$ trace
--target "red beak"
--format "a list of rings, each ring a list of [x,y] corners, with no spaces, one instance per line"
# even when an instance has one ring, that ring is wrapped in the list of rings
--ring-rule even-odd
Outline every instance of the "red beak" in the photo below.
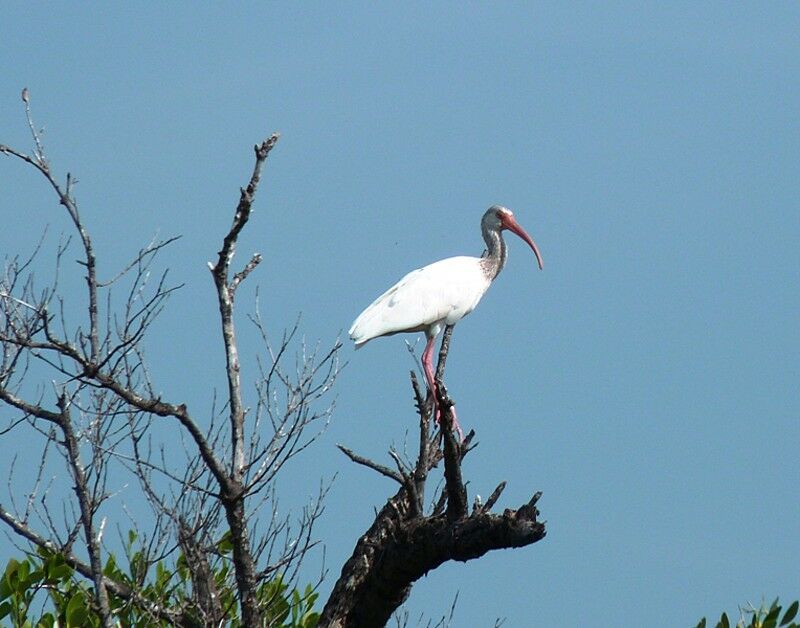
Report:
[[[531,248],[536,256],[539,268],[543,271],[543,262],[542,257],[534,241],[528,234],[519,224],[512,215],[502,214],[501,221],[504,228],[513,232],[526,242]]]

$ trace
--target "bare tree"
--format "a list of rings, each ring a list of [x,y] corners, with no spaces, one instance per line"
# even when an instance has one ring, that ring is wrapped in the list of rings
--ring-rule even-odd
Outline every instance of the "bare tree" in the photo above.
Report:
[[[383,465],[359,455],[340,444],[340,448],[353,462],[367,467],[397,482],[399,488],[378,513],[369,529],[358,541],[352,555],[345,564],[322,613],[319,625],[326,627],[383,627],[391,616],[408,597],[414,581],[449,560],[466,561],[484,556],[489,550],[525,547],[545,537],[545,524],[537,520],[536,504],[542,494],[538,492],[525,504],[515,510],[505,509],[501,515],[490,513],[507,484],[499,483],[484,504],[477,496],[469,511],[467,493],[461,472],[461,461],[474,447],[475,431],[470,431],[462,442],[457,442],[452,429],[453,405],[443,381],[453,328],[448,326],[443,336],[436,374],[439,406],[442,410],[441,430],[432,430],[433,401],[431,395],[423,396],[415,372],[410,373],[419,418],[419,450],[413,465],[392,448],[389,452],[396,468]],[[430,471],[444,461],[444,485],[425,512],[425,493]]]
[[[253,392],[243,386],[235,317],[236,291],[263,260],[257,253],[238,270],[231,269],[239,236],[248,223],[264,166],[279,137],[275,134],[256,146],[253,172],[239,196],[232,223],[210,268],[219,309],[226,389],[209,413],[189,409],[187,402],[166,399],[153,381],[145,357],[146,341],[153,333],[153,322],[179,287],[170,283],[166,271],[155,272],[157,259],[174,239],[152,241],[106,281],[74,195],[74,180],[69,173],[62,184],[53,172],[31,114],[29,93],[22,93],[34,146],[31,154],[0,144],[0,152],[37,170],[65,210],[73,235],[55,246],[56,274],[44,285],[34,275],[42,244],[27,258],[7,257],[0,284],[0,401],[8,412],[0,414],[0,438],[40,443],[41,459],[26,491],[19,478],[9,479],[9,504],[0,503],[0,519],[28,546],[56,554],[92,584],[93,609],[105,627],[117,625],[114,604],[121,599],[156,623],[184,626],[223,626],[235,616],[242,626],[283,625],[284,615],[270,616],[272,581],[295,583],[304,558],[317,541],[313,534],[328,487],[323,485],[298,519],[277,517],[275,480],[287,462],[311,445],[329,420],[333,407],[327,398],[339,372],[338,339],[329,349],[301,346],[292,360],[298,328],[295,323],[274,344],[257,308],[249,319],[263,343]],[[460,443],[452,433],[453,405],[443,381],[452,328],[445,330],[437,371],[441,430],[432,424],[433,400],[410,373],[419,421],[419,445],[413,460],[391,449],[392,467],[339,447],[350,458],[399,484],[347,559],[319,618],[319,626],[383,626],[407,598],[415,580],[446,561],[475,559],[494,549],[529,546],[545,536],[545,525],[537,519],[539,492],[518,509],[491,513],[506,484],[502,481],[483,504],[477,497],[470,508],[461,470],[462,459],[475,448],[473,431]],[[138,484],[152,511],[152,528],[139,534],[135,578],[115,578],[105,533],[110,526],[125,528],[124,509],[116,495],[122,472]],[[191,595],[162,599],[149,594],[144,586],[148,568],[178,554],[175,569],[185,569],[191,581]],[[78,324],[59,284],[72,238],[79,243],[85,290]],[[431,473],[441,464],[445,481],[439,492],[427,490]],[[68,468],[68,487],[58,480],[58,464]]]
[[[297,360],[291,360],[296,325],[273,346],[258,313],[250,317],[265,343],[252,408],[248,408],[241,380],[234,311],[236,290],[263,259],[256,253],[238,272],[231,268],[239,235],[248,223],[264,165],[279,136],[274,134],[255,147],[255,166],[246,187],[242,188],[232,223],[214,263],[209,263],[219,306],[227,385],[224,401],[205,426],[185,402],[167,400],[157,393],[145,361],[145,339],[169,297],[180,287],[168,284],[166,271],[153,275],[155,259],[174,240],[153,241],[137,253],[129,264],[106,282],[74,195],[74,180],[69,173],[61,184],[47,160],[40,133],[32,121],[28,90],[22,96],[34,146],[32,155],[1,144],[0,152],[34,168],[45,180],[64,209],[80,244],[85,283],[84,322],[72,324],[57,283],[69,241],[58,244],[56,276],[45,286],[38,285],[33,270],[39,248],[28,259],[8,258],[0,282],[0,401],[15,412],[0,433],[5,439],[26,430],[40,435],[42,461],[22,505],[17,503],[19,484],[9,482],[11,506],[0,504],[0,518],[18,535],[37,547],[62,554],[69,565],[92,581],[96,610],[105,626],[115,626],[108,591],[144,608],[151,616],[174,624],[219,626],[232,611],[223,605],[213,567],[224,560],[218,548],[221,538],[229,544],[242,625],[265,625],[264,600],[259,600],[259,585],[278,575],[291,580],[314,541],[312,530],[322,511],[325,486],[298,520],[256,517],[260,503],[274,499],[275,478],[286,463],[313,442],[328,421],[333,406],[324,400],[337,378],[339,341],[326,351],[301,346]],[[192,577],[192,597],[176,608],[157,604],[104,574],[104,532],[112,515],[119,521],[120,510],[106,507],[114,489],[109,480],[111,467],[126,469],[139,483],[153,510],[155,525],[141,540],[144,549],[143,570],[180,549]],[[54,489],[48,475],[52,455],[61,458],[69,471],[73,499]],[[167,445],[163,430],[171,431],[170,443],[182,442],[183,456]],[[115,308],[118,292],[125,294],[121,307]]]

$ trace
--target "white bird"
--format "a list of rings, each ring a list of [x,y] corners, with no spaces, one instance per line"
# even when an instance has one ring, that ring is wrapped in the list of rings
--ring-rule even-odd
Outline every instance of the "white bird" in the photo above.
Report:
[[[506,229],[516,234],[530,246],[536,256],[539,268],[543,269],[542,257],[534,241],[517,222],[512,212],[504,207],[495,204],[485,212],[481,221],[481,232],[488,248],[482,257],[458,256],[444,259],[409,273],[378,298],[357,317],[349,331],[350,338],[354,341],[357,349],[374,338],[406,332],[424,332],[428,340],[421,358],[426,381],[436,404],[435,382],[432,360],[435,337],[448,325],[453,325],[474,309],[504,266],[507,258],[507,248],[501,232]],[[437,405],[435,418],[438,424],[440,412]],[[454,415],[454,427],[461,432]]]

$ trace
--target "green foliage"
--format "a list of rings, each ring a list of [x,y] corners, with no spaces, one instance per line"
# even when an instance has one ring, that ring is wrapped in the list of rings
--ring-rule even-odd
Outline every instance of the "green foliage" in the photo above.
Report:
[[[749,607],[741,610],[742,618],[735,624],[735,628],[800,628],[800,624],[795,621],[800,607],[800,602],[794,601],[781,616],[782,607],[780,607],[777,597],[769,607],[762,604],[759,608]],[[727,614],[723,612],[715,628],[730,628],[731,624]],[[711,624],[707,624],[706,617],[698,623],[696,628],[711,628]]]
[[[102,626],[95,608],[91,582],[73,570],[61,554],[40,550],[22,560],[10,559],[0,579],[0,624],[26,628],[90,628]],[[136,548],[137,534],[131,530],[125,549],[128,566],[126,570],[120,567],[114,555],[110,553],[103,569],[104,575],[127,588],[135,588],[144,599],[175,611],[183,609],[190,617],[192,613],[191,576],[185,555],[180,554],[172,567],[160,561],[151,569],[142,552]],[[309,585],[303,591],[291,589],[278,574],[274,579],[260,584],[258,598],[263,610],[266,626],[278,628],[316,628],[320,615],[312,609],[319,596]],[[233,628],[241,628],[230,556],[232,550],[229,539],[224,537],[216,546],[222,557],[213,572],[222,607],[227,610],[227,624]],[[157,620],[140,607],[109,591],[111,609],[119,626],[170,626],[170,622]]]

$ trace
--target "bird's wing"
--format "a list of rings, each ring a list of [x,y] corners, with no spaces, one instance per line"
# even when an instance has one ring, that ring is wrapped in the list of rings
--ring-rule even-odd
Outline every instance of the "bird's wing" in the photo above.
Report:
[[[488,287],[489,281],[482,272],[477,258],[463,256],[445,259],[409,273],[367,307],[354,322],[349,333],[358,346],[376,337],[402,332],[425,331],[438,321],[455,322],[472,310]]]

